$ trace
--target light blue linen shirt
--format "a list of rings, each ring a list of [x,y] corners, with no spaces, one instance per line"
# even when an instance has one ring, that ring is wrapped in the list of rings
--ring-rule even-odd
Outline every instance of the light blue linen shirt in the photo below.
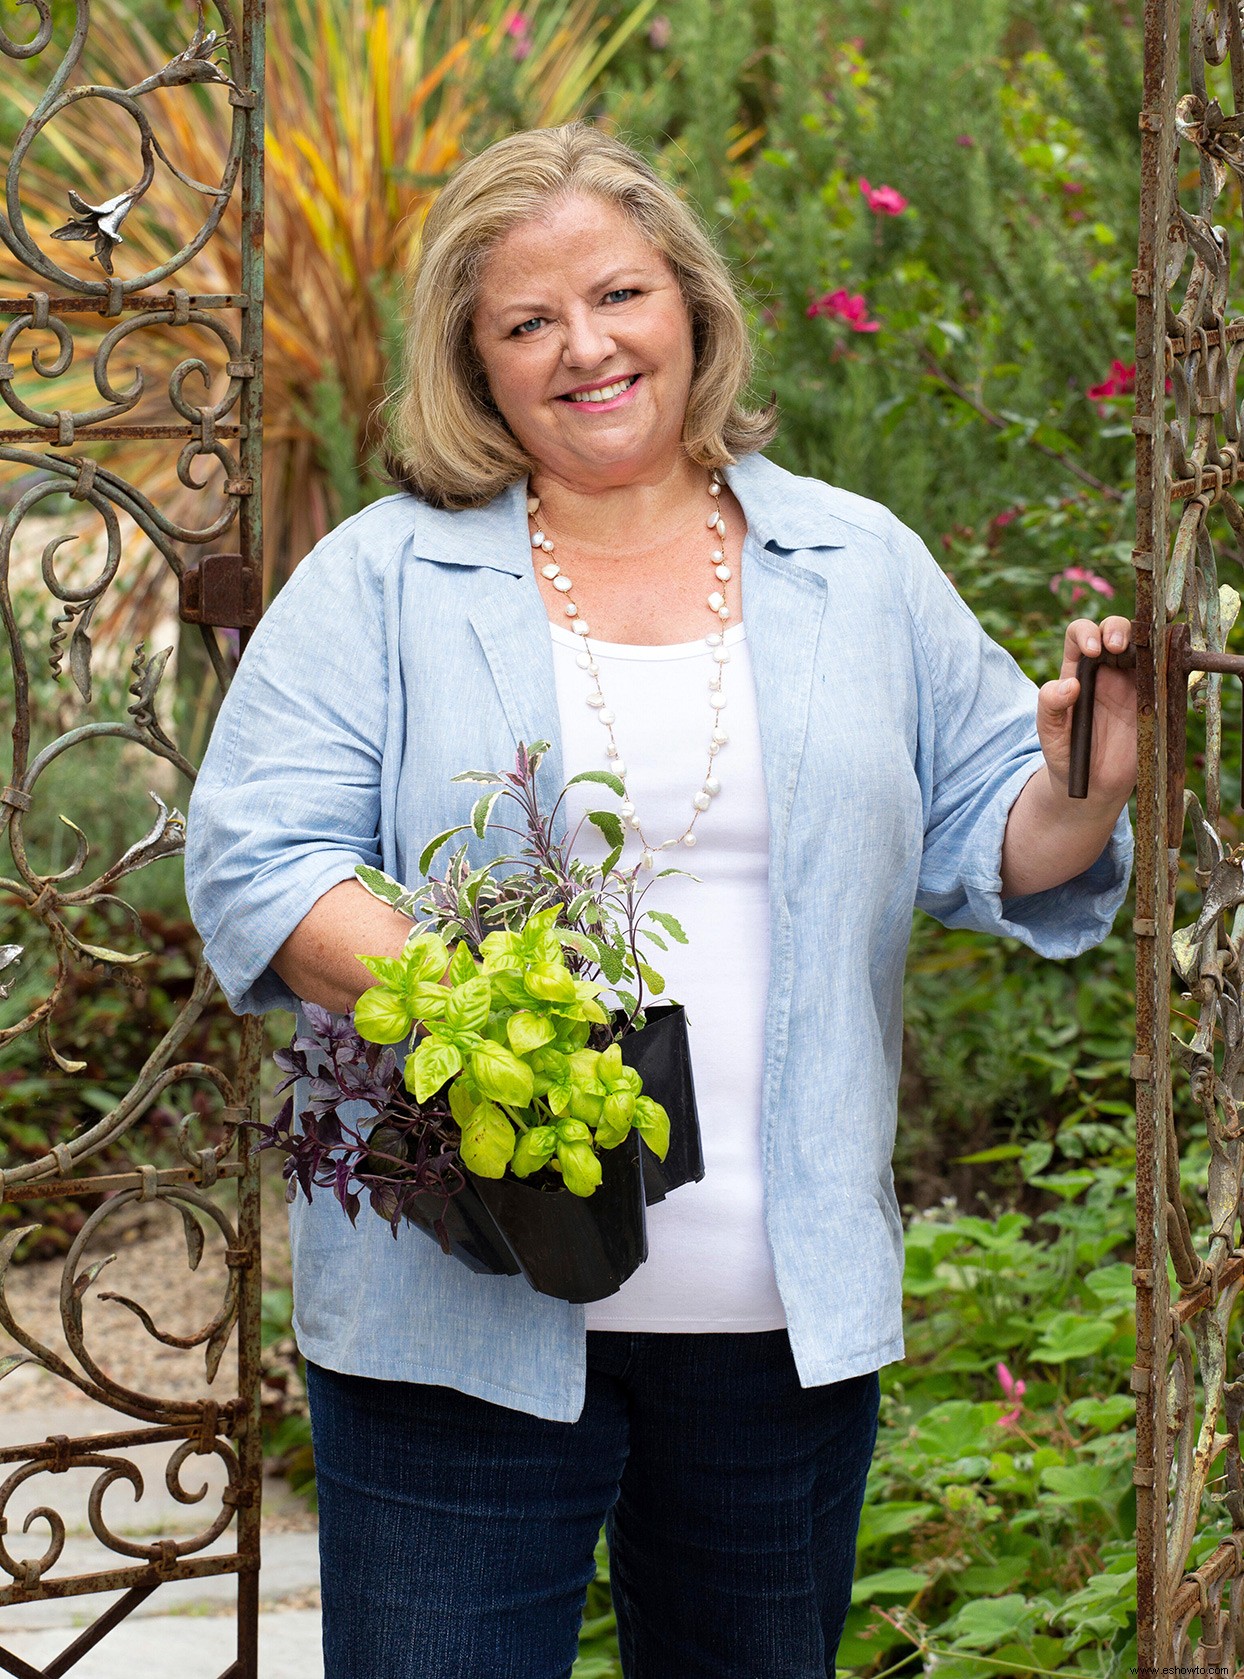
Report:
[[[1125,813],[1098,863],[1071,883],[1030,897],[1001,900],[1000,852],[1008,811],[1041,760],[1035,732],[1035,689],[1009,655],[988,639],[918,538],[881,506],[750,456],[725,474],[747,517],[741,592],[756,687],[770,823],[771,948],[762,1115],[766,1223],[795,1359],[805,1387],[845,1379],[901,1358],[903,1230],[891,1172],[900,1061],[902,975],[915,904],[949,925],[1013,935],[1048,957],[1071,957],[1103,939],[1125,894],[1132,843]],[[547,616],[532,571],[522,482],[479,510],[448,513],[401,494],[372,505],[331,532],[300,565],[259,625],[222,708],[191,803],[185,868],[190,908],[226,997],[240,1013],[296,1006],[269,959],[319,897],[366,861],[410,882],[424,841],[465,818],[475,793],[450,779],[462,769],[505,767],[519,739],[554,743],[541,773],[546,789],[561,786],[559,723]],[[583,1308],[538,1295],[520,1278],[478,1277],[407,1226],[397,1236],[365,1207],[353,1229],[330,1192],[292,1204],[296,1338],[306,1357],[341,1372],[439,1384],[554,1420],[575,1420],[584,1400]]]

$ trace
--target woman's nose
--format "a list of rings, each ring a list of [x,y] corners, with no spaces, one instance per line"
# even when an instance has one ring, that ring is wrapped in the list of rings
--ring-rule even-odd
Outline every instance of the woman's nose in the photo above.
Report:
[[[562,360],[567,367],[589,370],[598,366],[615,353],[614,341],[590,310],[573,313],[567,320]]]

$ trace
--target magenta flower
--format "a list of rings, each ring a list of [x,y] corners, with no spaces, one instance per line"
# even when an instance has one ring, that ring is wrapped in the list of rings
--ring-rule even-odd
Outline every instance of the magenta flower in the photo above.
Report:
[[[1107,412],[1102,405],[1106,400],[1114,397],[1132,394],[1135,388],[1135,364],[1126,364],[1115,358],[1111,364],[1110,376],[1098,384],[1088,388],[1087,395],[1089,399],[1098,403],[1100,414]]]
[[[1023,1396],[1026,1390],[1025,1382],[1012,1376],[1004,1362],[999,1362],[996,1367],[996,1374],[1006,1400],[1014,1407],[998,1419],[999,1427],[1012,1427],[1021,1414]]]
[[[520,63],[532,52],[531,20],[519,12],[513,12],[504,25],[505,34],[510,37],[513,43],[511,50],[513,58]]]
[[[663,50],[668,46],[672,37],[672,25],[670,19],[664,15],[657,15],[651,20],[647,33],[649,45],[656,50]]]
[[[893,187],[886,185],[872,187],[866,177],[860,177],[858,186],[870,210],[879,215],[896,216],[901,215],[908,206],[909,201]]]
[[[880,330],[881,322],[868,319],[866,300],[862,294],[849,294],[843,287],[813,301],[806,310],[808,318],[823,317],[841,319],[853,332],[872,333]]]
[[[974,148],[976,143],[974,137],[970,134],[964,133],[957,136],[955,142],[959,147],[966,149]]]
[[[1085,596],[1086,590],[1081,584],[1108,599],[1114,597],[1115,589],[1106,579],[1082,566],[1070,566],[1051,577],[1049,585],[1051,592],[1058,593],[1060,587],[1063,582],[1072,582],[1071,602],[1074,603]]]

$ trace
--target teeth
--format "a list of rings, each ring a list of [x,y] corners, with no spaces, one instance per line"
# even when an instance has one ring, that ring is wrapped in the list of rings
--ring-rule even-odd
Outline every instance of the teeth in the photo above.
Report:
[[[613,384],[594,391],[571,394],[569,400],[576,402],[602,402],[610,400],[621,394],[632,386],[637,376],[632,376],[624,379]]]

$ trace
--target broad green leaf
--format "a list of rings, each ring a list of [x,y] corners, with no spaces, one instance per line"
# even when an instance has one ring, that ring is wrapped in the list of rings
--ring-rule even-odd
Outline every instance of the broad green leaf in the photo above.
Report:
[[[998,1598],[978,1600],[964,1604],[952,1618],[939,1627],[940,1635],[952,1638],[955,1649],[989,1649],[1020,1633],[1032,1624],[1037,1613],[1024,1597],[1017,1593]]]
[[[464,782],[492,786],[504,786],[503,777],[495,772],[472,771],[455,774],[450,780],[456,783]]]
[[[564,1141],[559,1137],[556,1147],[556,1152],[566,1187],[571,1193],[582,1198],[590,1196],[601,1182],[602,1172],[600,1162],[589,1143]]]
[[[879,1597],[911,1597],[914,1593],[924,1590],[929,1584],[929,1576],[907,1567],[897,1566],[881,1570],[857,1580],[852,1586],[851,1597],[852,1604],[871,1604]]]
[[[515,1131],[510,1121],[492,1102],[484,1101],[476,1106],[462,1131],[460,1150],[463,1162],[469,1169],[480,1176],[493,1179],[501,1178],[515,1151]]]
[[[663,994],[665,989],[665,981],[661,974],[641,960],[637,964],[639,973],[646,987],[653,996],[659,996]]]
[[[438,983],[422,981],[409,986],[405,994],[405,1000],[411,1013],[420,1021],[439,1020],[444,1014],[449,995],[448,988]]]
[[[448,968],[450,960],[449,951],[443,940],[434,933],[423,933],[406,945],[403,955],[410,983],[422,980],[440,981]]]
[[[492,989],[488,976],[478,975],[453,988],[449,993],[444,1010],[445,1027],[455,1032],[480,1032],[487,1022],[490,1010]]]
[[[1091,1356],[1112,1340],[1116,1331],[1114,1323],[1069,1312],[1057,1313],[1054,1319],[1043,1328],[1040,1341],[1032,1348],[1030,1360],[1039,1363],[1060,1363]]]
[[[485,1097],[512,1107],[523,1108],[530,1104],[534,1091],[532,1069],[505,1046],[491,1041],[486,1041],[470,1055],[470,1073]]]
[[[633,1123],[643,1140],[660,1161],[664,1159],[668,1151],[670,1137],[670,1120],[663,1106],[647,1096],[641,1095],[635,1101]]]
[[[555,1128],[550,1125],[532,1127],[519,1137],[511,1162],[511,1168],[515,1176],[526,1177],[547,1164],[555,1152],[557,1140]]]
[[[476,976],[479,970],[468,946],[462,939],[454,945],[446,978],[450,986],[457,986]]]
[[[1125,1466],[1080,1463],[1072,1466],[1046,1468],[1041,1475],[1039,1484],[1053,1496],[1051,1502],[1094,1505],[1111,1514],[1131,1487],[1130,1472],[1125,1472]]]
[[[418,862],[418,872],[422,875],[426,875],[433,858],[438,850],[451,838],[464,831],[466,825],[457,825],[440,833],[430,840],[421,853]]]
[[[1104,1397],[1088,1396],[1076,1400],[1067,1406],[1064,1414],[1068,1420],[1096,1430],[1103,1434],[1111,1433],[1136,1414],[1136,1400],[1128,1394],[1116,1394]]]
[[[568,1003],[576,1000],[575,979],[563,962],[537,962],[528,967],[523,977],[527,992],[543,1001]]]
[[[449,1086],[449,1103],[452,1116],[461,1129],[468,1123],[478,1101],[478,1096],[474,1093],[466,1077],[459,1077]]]
[[[890,1500],[883,1504],[865,1502],[857,1538],[857,1550],[861,1555],[882,1542],[921,1524],[936,1513],[938,1507],[931,1503]]]
[[[407,1086],[419,1102],[425,1101],[445,1084],[463,1066],[462,1057],[456,1046],[436,1037],[426,1037],[407,1060],[405,1076]]]
[[[414,1021],[401,996],[388,986],[378,985],[365,990],[355,1004],[353,1017],[356,1030],[366,1041],[383,1044],[398,1043],[410,1033]]]
[[[507,1037],[516,1054],[524,1055],[549,1044],[555,1035],[555,1026],[551,1020],[527,1010],[522,1010],[510,1016],[506,1023]]]
[[[372,976],[377,982],[398,991],[403,987],[406,976],[406,966],[402,958],[371,956],[356,953],[355,958]]]

